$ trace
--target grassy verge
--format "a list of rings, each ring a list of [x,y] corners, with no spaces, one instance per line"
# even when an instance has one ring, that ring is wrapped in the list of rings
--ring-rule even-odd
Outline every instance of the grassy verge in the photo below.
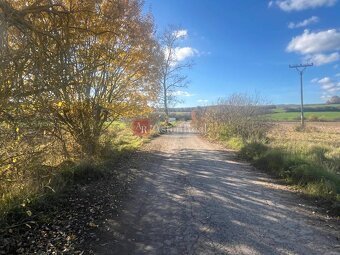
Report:
[[[319,159],[323,158],[322,152],[322,148],[316,148],[310,151],[310,156],[305,156],[307,155],[293,153],[284,149],[272,148],[270,146],[257,143],[252,143],[244,146],[240,151],[240,155],[249,160],[257,167],[283,178],[292,184],[296,184],[303,188],[308,194],[315,196],[319,196],[329,200],[340,201],[340,176],[330,170],[329,165],[333,163],[332,161],[326,162],[317,162],[311,157],[320,157]]]
[[[146,139],[134,136],[125,123],[117,122],[111,126],[106,135],[101,142],[103,146],[99,158],[90,160],[84,160],[76,162],[72,161],[66,161],[56,167],[52,167],[37,165],[33,175],[27,176],[25,181],[25,185],[20,184],[16,185],[12,185],[10,189],[3,193],[0,199],[0,225],[3,226],[13,225],[26,220],[31,220],[39,212],[41,208],[47,208],[57,202],[59,197],[76,185],[84,185],[94,181],[102,179],[113,174],[117,162],[140,147]]]
[[[295,185],[299,188],[306,194],[314,198],[319,198],[328,205],[331,211],[339,216],[340,212],[340,151],[336,145],[332,146],[330,142],[326,143],[326,138],[324,143],[314,143],[306,139],[312,136],[308,131],[302,132],[295,131],[290,133],[290,140],[276,140],[273,138],[266,143],[244,143],[241,147],[239,151],[240,156],[250,161],[256,167],[266,171],[278,177],[283,179],[289,184]],[[301,140],[293,141],[299,135]],[[301,137],[306,137],[304,142]]]

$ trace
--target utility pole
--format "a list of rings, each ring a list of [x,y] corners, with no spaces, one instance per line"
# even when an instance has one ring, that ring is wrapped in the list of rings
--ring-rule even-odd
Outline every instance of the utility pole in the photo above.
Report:
[[[304,127],[304,109],[303,92],[303,74],[306,69],[307,68],[313,66],[313,63],[309,63],[311,64],[305,64],[293,65],[289,65],[289,68],[293,68],[297,70],[300,76],[300,86],[301,104],[301,126]]]

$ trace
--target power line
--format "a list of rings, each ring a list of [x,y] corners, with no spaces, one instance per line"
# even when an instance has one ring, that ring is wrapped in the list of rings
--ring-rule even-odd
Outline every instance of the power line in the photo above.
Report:
[[[313,66],[313,63],[309,63],[307,64],[289,65],[289,68],[293,68],[297,70],[300,76],[300,86],[301,104],[301,126],[304,127],[304,108],[303,91],[303,74],[305,70],[309,67]]]

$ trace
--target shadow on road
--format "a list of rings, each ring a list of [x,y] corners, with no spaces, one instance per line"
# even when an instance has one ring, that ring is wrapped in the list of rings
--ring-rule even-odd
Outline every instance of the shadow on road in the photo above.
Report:
[[[236,162],[233,155],[223,150],[192,148],[179,148],[174,151],[166,152],[159,151],[141,152],[140,163],[141,169],[137,189],[132,195],[121,215],[108,220],[106,229],[98,249],[99,254],[267,254],[319,254],[332,250],[336,253],[337,231],[331,228],[325,228],[325,222],[310,213],[311,208],[301,205],[298,197],[284,187],[276,184],[272,184],[264,173],[257,172],[250,166],[244,163]],[[189,134],[172,135],[168,138],[179,140],[178,143],[189,142],[188,138]]]

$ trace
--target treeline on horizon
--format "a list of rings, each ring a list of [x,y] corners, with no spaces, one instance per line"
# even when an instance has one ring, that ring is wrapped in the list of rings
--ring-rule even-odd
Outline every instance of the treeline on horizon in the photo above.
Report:
[[[340,111],[340,105],[337,104],[336,103],[334,107],[332,104],[305,104],[304,108],[306,112],[336,112]],[[276,109],[281,109],[287,112],[300,112],[301,108],[300,109],[300,105],[296,104],[278,105],[274,105],[270,104],[272,105],[268,105],[258,106],[258,107],[269,110]],[[169,112],[171,113],[180,112],[191,112],[199,109],[203,109],[212,107],[216,107],[217,106],[213,104],[213,105],[204,106],[188,107],[181,107],[169,108]],[[161,108],[157,110],[162,113],[163,109]]]

